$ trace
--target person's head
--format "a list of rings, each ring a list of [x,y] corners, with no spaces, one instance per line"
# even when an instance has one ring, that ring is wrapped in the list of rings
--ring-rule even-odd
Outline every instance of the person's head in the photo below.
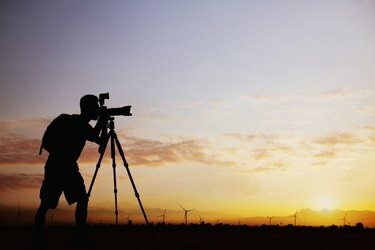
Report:
[[[85,95],[80,99],[80,103],[81,115],[87,119],[90,120],[97,120],[99,115],[99,100],[96,96],[92,95]]]

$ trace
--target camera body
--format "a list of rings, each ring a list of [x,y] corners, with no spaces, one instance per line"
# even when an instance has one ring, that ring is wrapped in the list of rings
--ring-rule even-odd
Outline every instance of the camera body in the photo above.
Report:
[[[99,102],[100,106],[99,115],[103,123],[102,124],[99,144],[100,144],[98,151],[101,153],[105,151],[106,145],[105,141],[106,143],[108,140],[108,130],[109,128],[112,132],[114,129],[114,116],[133,116],[130,112],[131,108],[131,106],[126,106],[114,108],[107,108],[104,104],[105,100],[109,100],[109,93],[101,93],[103,94],[99,94]]]
[[[131,112],[130,114],[131,109],[131,105],[127,106],[120,107],[114,108],[108,108],[105,106],[104,105],[105,100],[109,100],[109,93],[107,92],[108,93],[103,93],[99,94],[99,99],[100,109],[100,115],[103,116],[107,117],[120,116],[132,116]]]

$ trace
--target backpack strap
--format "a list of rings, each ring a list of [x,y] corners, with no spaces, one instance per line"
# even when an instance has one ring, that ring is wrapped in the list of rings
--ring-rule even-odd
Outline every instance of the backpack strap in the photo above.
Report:
[[[39,155],[41,155],[43,150],[43,146],[42,141],[40,147],[39,151]]]

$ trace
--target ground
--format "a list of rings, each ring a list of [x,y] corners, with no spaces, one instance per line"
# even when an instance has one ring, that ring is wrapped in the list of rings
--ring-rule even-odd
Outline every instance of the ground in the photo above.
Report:
[[[92,244],[89,249],[117,250],[118,249],[168,249],[174,250],[203,249],[274,249],[338,249],[342,250],[351,249],[375,249],[375,230],[350,227],[344,228],[333,227],[328,228],[294,227],[269,227],[265,226],[259,227],[233,226],[191,226],[187,227],[181,226],[159,226],[148,227],[144,226],[90,226],[87,232]],[[46,249],[58,250],[63,249],[88,249],[78,245],[73,236],[74,226],[50,226],[45,228],[45,245]],[[30,249],[33,241],[33,231],[31,226],[15,227],[2,225],[1,230],[3,249]]]

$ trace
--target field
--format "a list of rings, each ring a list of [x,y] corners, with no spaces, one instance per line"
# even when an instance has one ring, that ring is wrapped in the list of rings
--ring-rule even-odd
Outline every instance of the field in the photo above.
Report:
[[[94,246],[89,249],[102,249],[106,250],[125,249],[177,249],[181,250],[194,249],[308,249],[375,249],[375,230],[355,227],[348,227],[344,228],[336,227],[321,228],[288,226],[282,227],[272,227],[266,226],[256,227],[219,225],[213,226],[204,226],[192,225],[188,227],[172,225],[161,225],[152,227],[140,226],[92,226],[88,227],[88,234]],[[86,248],[78,248],[73,236],[74,226],[56,226],[45,228],[45,249],[88,249]],[[1,227],[2,243],[2,249],[31,249],[33,234],[32,226],[18,227]]]

